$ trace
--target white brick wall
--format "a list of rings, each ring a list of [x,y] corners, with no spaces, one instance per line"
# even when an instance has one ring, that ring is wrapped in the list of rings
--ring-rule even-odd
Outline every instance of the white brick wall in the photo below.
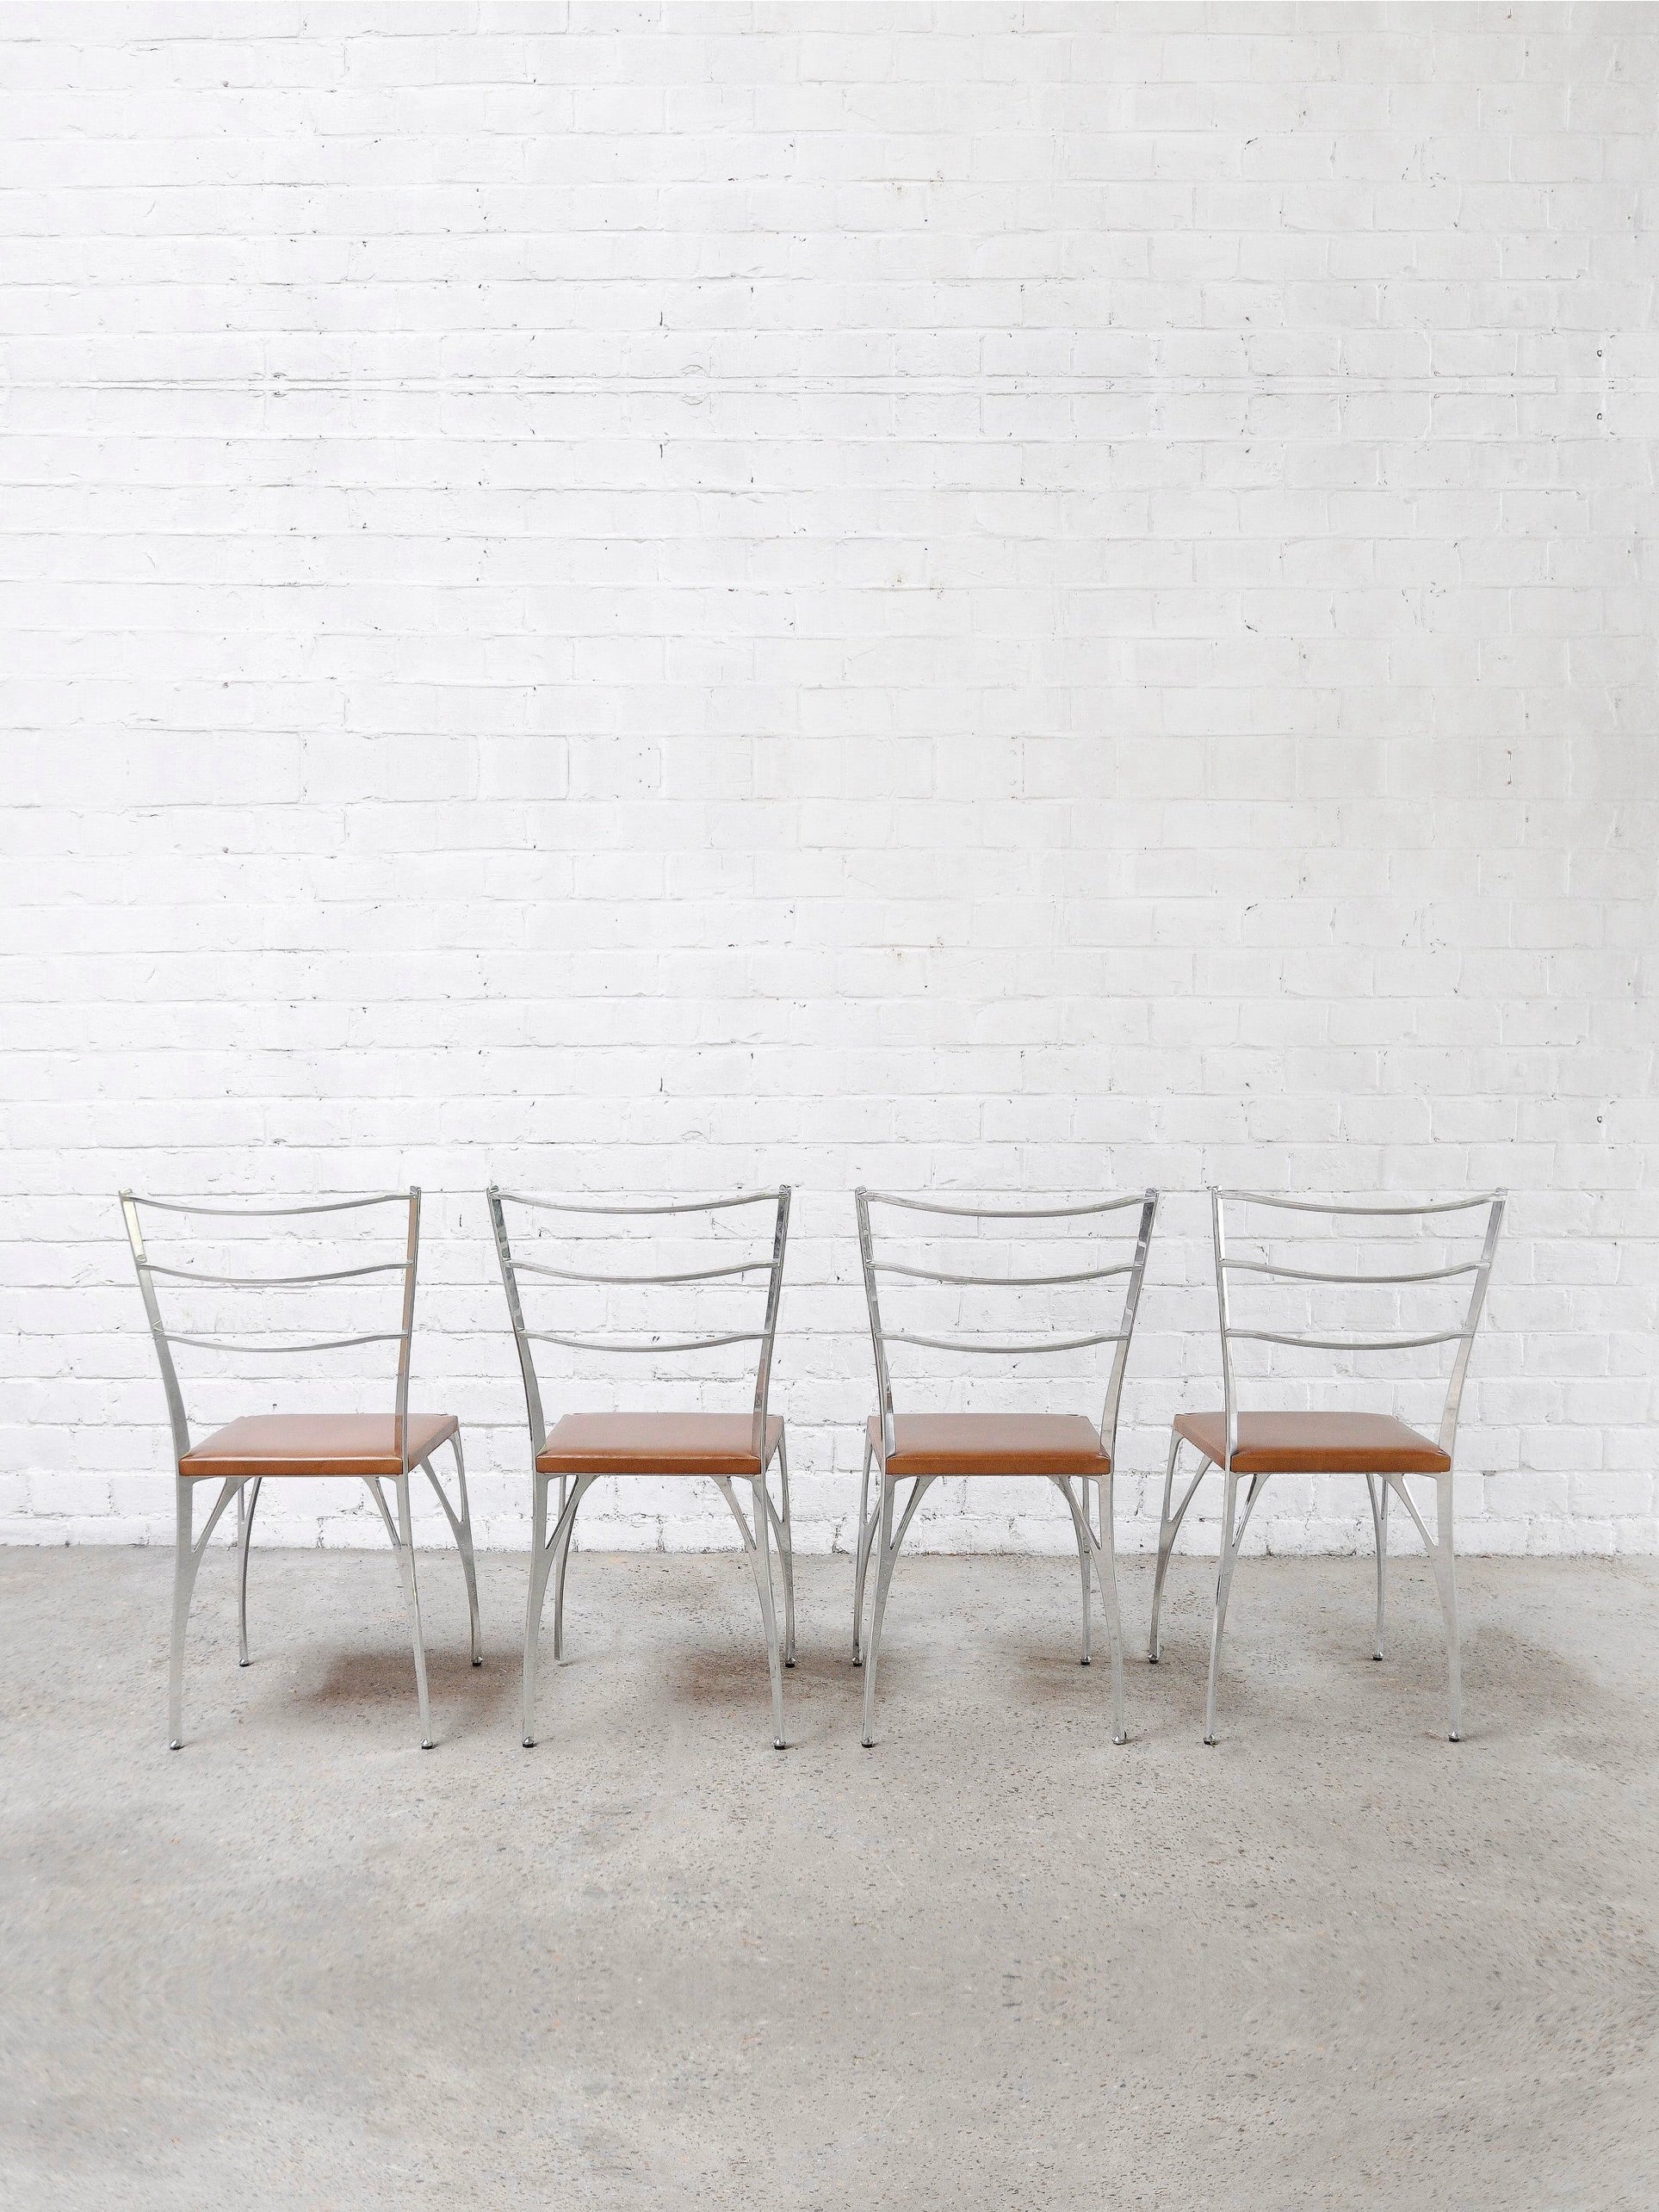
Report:
[[[1466,1409],[1462,1541],[1475,1549],[1652,1550],[1659,1538],[1652,1423],[1659,1208],[1653,1114],[1656,10],[1650,7],[877,6],[7,8],[0,16],[0,511],[6,779],[0,1535],[22,1541],[158,1538],[170,1525],[163,1410],[113,1193],[428,1186],[417,1394],[461,1413],[488,1540],[523,1541],[523,1415],[479,1191],[486,1183],[699,1190],[789,1177],[799,1188],[777,1394],[793,1426],[802,1543],[845,1542],[870,1387],[851,1229],[852,1186],[1169,1189],[1124,1413],[1124,1541],[1142,1543],[1171,1413],[1215,1395],[1207,1181],[1375,1191],[1511,1187],[1511,1225]],[[1049,1503],[941,1495],[932,1541],[981,1546],[1069,1543]],[[641,1492],[595,1511],[591,1541],[725,1542],[722,1508]],[[1287,1484],[1255,1528],[1278,1548],[1351,1543],[1363,1498]],[[378,1541],[367,1513],[290,1492],[269,1514],[273,1538]]]

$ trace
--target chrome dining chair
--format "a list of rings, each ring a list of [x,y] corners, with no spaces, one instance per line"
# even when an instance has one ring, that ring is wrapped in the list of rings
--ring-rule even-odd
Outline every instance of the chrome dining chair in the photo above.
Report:
[[[1223,1408],[1179,1416],[1173,1423],[1164,1489],[1148,1646],[1149,1662],[1160,1661],[1160,1605],[1173,1545],[1204,1474],[1217,1467],[1225,1478],[1221,1548],[1212,1621],[1204,1741],[1213,1746],[1222,1642],[1231,1581],[1247,1523],[1266,1481],[1272,1474],[1365,1476],[1377,1546],[1375,1659],[1383,1659],[1390,1492],[1396,1494],[1421,1536],[1436,1581],[1447,1637],[1449,1737],[1461,1739],[1461,1670],[1453,1547],[1453,1454],[1462,1394],[1507,1203],[1503,1191],[1417,1206],[1339,1202],[1216,1189],[1210,1193],[1223,1371]],[[1233,1352],[1238,1343],[1359,1355],[1456,1344],[1436,1439],[1389,1414],[1377,1412],[1240,1412]],[[1314,1333],[1315,1324],[1291,1331],[1240,1326],[1233,1318],[1234,1283],[1239,1276],[1255,1279],[1251,1288],[1323,1286],[1323,1291],[1290,1290],[1303,1301],[1328,1296],[1334,1285],[1358,1291],[1472,1280],[1467,1307],[1458,1325],[1425,1332],[1355,1324],[1364,1333]],[[1245,1227],[1238,1219],[1253,1214],[1322,1217],[1334,1224],[1411,1224],[1420,1250],[1383,1257],[1421,1257],[1421,1241],[1443,1217],[1483,1214],[1463,1236],[1481,1239],[1478,1252],[1452,1264],[1424,1267],[1312,1268],[1266,1257],[1237,1257],[1229,1245],[1229,1231],[1262,1253],[1292,1240],[1283,1229]],[[1407,1486],[1413,1476],[1434,1480],[1437,1523],[1433,1533]],[[1186,1443],[1198,1452],[1198,1469],[1172,1511],[1176,1463]],[[1239,1486],[1248,1481],[1241,1513],[1236,1511]],[[1438,1231],[1442,1244],[1458,1234]]]
[[[1124,1379],[1158,1203],[1157,1191],[1071,1207],[1008,1208],[926,1201],[861,1189],[854,1196],[880,1411],[867,1424],[854,1579],[853,1664],[864,1666],[863,1744],[872,1746],[876,1674],[884,1616],[897,1554],[920,1501],[934,1481],[942,1478],[1024,1476],[1050,1480],[1068,1502],[1076,1536],[1082,1590],[1082,1665],[1091,1664],[1090,1563],[1099,1580],[1111,1648],[1114,1744],[1125,1743],[1121,1628],[1115,1573],[1112,1486],[1117,1425]],[[888,1353],[894,1344],[988,1356],[1053,1355],[1110,1344],[1116,1346],[1099,1424],[1079,1414],[1000,1412],[895,1413]],[[890,1328],[882,1320],[880,1278],[893,1282],[996,1293],[1125,1282],[1118,1328],[1010,1340],[960,1330],[950,1335]],[[932,1223],[994,1225],[994,1235],[1011,1240],[1007,1266],[1000,1273],[957,1272],[877,1254],[871,1208],[890,1209]],[[1021,1225],[1099,1220],[1138,1210],[1132,1257],[1115,1264],[1018,1273]],[[873,1549],[877,1568],[868,1643],[864,1643],[864,1589]],[[937,1245],[938,1233],[901,1226],[888,1238]],[[894,1526],[896,1486],[907,1479],[910,1491]],[[1099,1498],[1098,1527],[1091,1513],[1090,1484]],[[869,1498],[872,1465],[876,1474],[877,1497]]]
[[[535,1745],[538,1641],[548,1580],[554,1583],[554,1656],[562,1659],[565,1583],[577,1513],[585,1497],[601,1477],[703,1477],[714,1480],[736,1522],[756,1579],[767,1649],[777,1749],[783,1750],[783,1670],[795,1664],[795,1608],[787,1451],[783,1419],[769,1413],[768,1399],[789,1214],[789,1187],[714,1200],[609,1206],[504,1191],[492,1185],[486,1195],[525,1395],[531,1455],[533,1535],[523,1661],[523,1744]],[[749,1344],[759,1347],[751,1412],[567,1412],[548,1431],[533,1344],[554,1345],[583,1356],[609,1354],[658,1357]],[[639,1334],[528,1328],[524,1319],[521,1277],[599,1293],[609,1316],[628,1308],[628,1295],[665,1286],[765,1282],[761,1325],[681,1335],[647,1326]],[[703,1219],[705,1238],[724,1233],[731,1214],[759,1207],[771,1208],[770,1256],[752,1234],[750,1257],[645,1272],[625,1262],[609,1270],[514,1256],[505,1217],[509,1206],[560,1225],[535,1243],[552,1245],[568,1261],[566,1246],[624,1238],[628,1224]],[[781,1559],[785,1621],[780,1642],[770,1553],[775,1535]],[[734,1486],[741,1480],[751,1487],[752,1526],[746,1519]],[[777,1461],[781,1504],[772,1502],[767,1475]],[[550,1492],[556,1480],[560,1501],[549,1531]],[[649,1300],[641,1295],[630,1309],[650,1317]]]
[[[481,1664],[476,1575],[459,1422],[454,1415],[408,1412],[410,1365],[420,1217],[420,1191],[268,1208],[186,1202],[120,1194],[124,1220],[161,1372],[176,1460],[176,1540],[169,1695],[169,1746],[181,1749],[183,1670],[188,1613],[201,1555],[232,1498],[238,1516],[239,1665],[248,1665],[247,1603],[249,1550],[261,1486],[271,1478],[362,1480],[381,1512],[399,1566],[412,1638],[423,1749],[432,1749],[426,1665],[414,1555],[410,1479],[416,1468],[427,1474],[458,1544],[466,1582],[474,1665]],[[254,1414],[232,1420],[193,1444],[174,1356],[175,1345],[245,1356],[310,1354],[383,1344],[399,1345],[393,1412],[387,1415],[356,1413]],[[279,1275],[228,1273],[210,1266],[165,1264],[149,1257],[139,1213],[242,1222],[367,1214],[388,1207],[401,1209],[401,1257]],[[382,1287],[393,1276],[402,1280],[399,1327],[294,1342],[294,1325],[282,1322],[252,1338],[227,1337],[217,1329],[169,1330],[162,1318],[158,1278],[182,1301],[207,1290],[283,1292],[333,1285]],[[446,1443],[454,1453],[459,1504],[452,1506],[431,1465],[431,1454]],[[199,1536],[193,1536],[194,1492],[201,1480],[222,1485]],[[393,1484],[398,1517],[394,1523],[381,1485]],[[210,1259],[214,1240],[243,1242],[232,1231],[209,1232]]]

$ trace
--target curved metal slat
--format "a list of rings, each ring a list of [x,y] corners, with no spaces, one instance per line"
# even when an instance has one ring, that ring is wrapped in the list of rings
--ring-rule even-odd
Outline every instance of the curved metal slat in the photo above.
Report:
[[[150,1273],[183,1281],[223,1287],[257,1288],[306,1286],[405,1271],[408,1261],[389,1262],[349,1269],[269,1278],[219,1275],[193,1269],[167,1266],[144,1258],[137,1264]]]
[[[146,1197],[129,1192],[119,1194],[123,1201],[157,1210],[183,1214],[237,1219],[282,1218],[362,1209],[391,1204],[408,1206],[412,1192],[405,1190],[285,1207],[221,1206]]]
[[[920,1269],[896,1263],[873,1263],[874,1272],[941,1284],[994,1288],[1061,1285],[1093,1282],[1132,1274],[1133,1263],[1101,1269],[1061,1274],[1024,1276],[992,1276],[960,1275]]]
[[[678,1272],[637,1274],[591,1273],[560,1269],[520,1257],[514,1260],[516,1270],[554,1280],[590,1285],[667,1285],[709,1281],[771,1271],[771,1260],[758,1259],[714,1269]]]
[[[1464,1212],[1490,1206],[1503,1192],[1487,1192],[1464,1200],[1432,1202],[1413,1204],[1372,1204],[1327,1201],[1300,1200],[1263,1192],[1235,1189],[1217,1189],[1214,1196],[1223,1202],[1328,1215],[1388,1218],[1412,1218]]]
[[[764,1332],[741,1332],[684,1339],[635,1341],[566,1334],[544,1331],[524,1331],[528,1340],[554,1344],[574,1350],[597,1352],[639,1353],[683,1351],[715,1348],[739,1344],[756,1344],[765,1342]]]
[[[1462,1341],[1465,1332],[1459,1330],[1413,1337],[1387,1337],[1372,1339],[1345,1339],[1279,1333],[1229,1327],[1225,1333],[1230,1341],[1254,1341],[1297,1348],[1339,1351],[1370,1351],[1398,1350]]]
[[[1224,1257],[1221,1264],[1229,1272],[1250,1272],[1287,1280],[1315,1282],[1354,1286],[1402,1284],[1443,1280],[1478,1272],[1481,1264],[1478,1260],[1439,1269],[1420,1271],[1383,1274],[1355,1274],[1294,1269],[1271,1263],[1253,1262]]]
[[[1055,1353],[1123,1341],[1122,1332],[1112,1332],[1063,1339],[1049,1339],[1024,1342],[983,1342],[973,1339],[946,1338],[889,1330],[882,1332],[885,1343],[898,1343],[944,1350],[1001,1355]]]
[[[1012,1208],[939,1203],[874,1190],[862,1190],[857,1194],[867,1205],[876,1203],[923,1214],[960,1218],[1018,1220],[1079,1218],[1140,1208],[1145,1203],[1146,1193],[1111,1201],[1064,1207]]]
[[[497,1189],[494,1194],[501,1202],[539,1210],[567,1214],[610,1217],[626,1216],[651,1217],[714,1212],[779,1202],[780,1190],[775,1189],[723,1198],[635,1205],[604,1205]]]
[[[404,1341],[404,1332],[368,1334],[304,1343],[276,1343],[231,1339],[168,1332],[167,1341],[170,1344],[182,1344],[219,1351],[277,1356]]]

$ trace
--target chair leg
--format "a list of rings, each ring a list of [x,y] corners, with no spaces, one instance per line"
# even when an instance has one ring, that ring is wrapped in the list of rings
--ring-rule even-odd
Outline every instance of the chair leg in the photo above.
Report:
[[[1074,1495],[1067,1477],[1051,1477],[1070,1508],[1080,1544],[1099,1577],[1106,1618],[1111,1659],[1113,1707],[1113,1743],[1121,1746],[1127,1739],[1124,1701],[1123,1647],[1115,1571],[1115,1542],[1111,1478],[1107,1476],[1098,1483],[1101,1504],[1099,1535],[1096,1535],[1088,1511],[1086,1479],[1080,1479],[1080,1499]]]
[[[779,1455],[782,1512],[775,1516],[782,1567],[785,1604],[785,1628],[783,1665],[791,1669],[796,1664],[795,1607],[793,1568],[792,1535],[786,1437],[780,1437]]]
[[[1372,1659],[1380,1662],[1384,1655],[1385,1592],[1388,1537],[1389,1486],[1386,1479],[1369,1474],[1365,1478],[1371,1502],[1376,1543],[1376,1628]]]
[[[419,1606],[412,1535],[412,1505],[407,1473],[395,1478],[399,1533],[395,1548],[409,1613],[413,1647],[423,1749],[433,1748],[424,1636]]]
[[[862,1640],[864,1609],[867,1570],[874,1525],[869,1511],[869,1489],[874,1448],[867,1434],[861,1490],[858,1532],[855,1552],[854,1608],[852,1634],[852,1663],[856,1667],[863,1664]]]
[[[1075,1517],[1081,1587],[1082,1630],[1080,1664],[1086,1666],[1092,1664],[1091,1637],[1091,1582],[1092,1572],[1091,1547],[1086,1533],[1089,1513],[1089,1480],[1086,1476],[1080,1478],[1081,1517]]]
[[[1260,1474],[1253,1477],[1242,1511],[1234,1529],[1235,1499],[1240,1476],[1229,1471],[1227,1474],[1221,1557],[1217,1578],[1207,1693],[1204,1742],[1209,1746],[1216,1743],[1216,1709],[1221,1649],[1232,1575],[1248,1519],[1266,1479]]]
[[[865,1748],[873,1746],[873,1716],[875,1684],[881,1632],[897,1549],[892,1540],[894,1484],[883,1467],[879,1482],[880,1551],[869,1644],[865,1653],[862,1742]]]
[[[1448,1731],[1450,1741],[1462,1740],[1461,1653],[1455,1573],[1452,1481],[1450,1473],[1437,1479],[1439,1542],[1436,1549],[1435,1562],[1447,1637],[1448,1690]]]
[[[783,1653],[780,1643],[772,1579],[771,1535],[771,1511],[764,1468],[752,1483],[752,1507],[755,1533],[752,1559],[765,1634],[773,1707],[775,1749],[785,1749],[783,1702]]]
[[[1110,1474],[1096,1482],[1100,1505],[1099,1547],[1095,1560],[1106,1617],[1111,1651],[1114,1725],[1113,1743],[1122,1746],[1127,1740],[1124,1708],[1123,1642],[1116,1578],[1113,1480]]]
[[[1182,1439],[1173,1431],[1167,1460],[1161,1510],[1158,1553],[1155,1568],[1148,1651],[1148,1663],[1159,1664],[1161,1651],[1159,1630],[1161,1598],[1173,1545],[1180,1523],[1180,1513],[1172,1517],[1171,1510],[1173,1479]]]
[[[564,1598],[569,1558],[573,1544],[577,1507],[574,1502],[566,1505],[563,1501],[552,1548],[554,1598],[554,1656],[556,1663],[562,1660]],[[598,1477],[591,1474],[575,1478],[571,1493],[573,1502],[585,1496]]]
[[[555,1552],[561,1542],[567,1547],[578,1507],[592,1478],[578,1478],[561,1507],[551,1541],[548,1536],[547,1520],[551,1478],[536,1472],[533,1473],[533,1536],[524,1641],[522,1741],[525,1748],[532,1748],[535,1740],[535,1684],[540,1629],[547,1588]]]
[[[470,1622],[472,1665],[476,1667],[482,1665],[480,1622],[472,1525],[461,1437],[458,1428],[451,1441],[456,1467],[459,1497],[459,1526],[456,1533],[467,1594]]]
[[[176,1485],[176,1545],[173,1608],[169,1681],[169,1743],[171,1750],[182,1749],[182,1690],[185,1632],[196,1562],[192,1536],[193,1483],[179,1478]]]
[[[244,1490],[238,1487],[238,1504],[239,1565],[238,1572],[238,1665],[245,1669],[250,1664],[247,1620],[247,1591],[251,1540],[254,1517],[263,1477],[255,1477],[245,1487],[245,1502]]]
[[[180,1477],[176,1481],[176,1548],[173,1610],[169,1677],[169,1747],[174,1751],[182,1748],[182,1690],[186,1627],[194,1585],[200,1562],[217,1523],[233,1496],[240,1499],[241,1480],[226,1478],[200,1536],[192,1540],[194,1481]]]
[[[882,1529],[881,1548],[869,1647],[864,1658],[865,1672],[863,1742],[865,1748],[873,1747],[874,1683],[877,1653],[889,1588],[898,1554],[919,1504],[935,1477],[913,1477],[910,1496],[895,1529],[893,1520],[894,1483],[882,1470],[880,1505]]]

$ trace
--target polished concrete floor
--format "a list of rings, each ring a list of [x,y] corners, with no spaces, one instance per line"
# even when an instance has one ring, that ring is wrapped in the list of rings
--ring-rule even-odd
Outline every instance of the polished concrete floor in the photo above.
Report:
[[[266,1553],[253,1560],[253,1666],[236,1668],[231,1555],[207,1562],[192,1628],[183,1752],[164,1747],[167,1554],[95,1550],[0,1553],[0,2203],[20,2212],[74,2208],[798,2208],[1422,2207],[1522,2212],[1659,2204],[1658,1571],[1650,1564],[1467,1561],[1466,1741],[1445,1740],[1439,1619],[1421,1562],[1398,1566],[1390,1657],[1371,1663],[1366,1562],[1246,1560],[1236,1581],[1218,1748],[1200,1746],[1206,1570],[1179,1563],[1164,1665],[1130,1664],[1129,1746],[1108,1742],[1106,1666],[1076,1665],[1075,1571],[1058,1561],[906,1558],[894,1584],[874,1751],[859,1748],[845,1560],[802,1562],[801,1664],[788,1679],[789,1752],[772,1750],[752,1583],[736,1558],[576,1559],[566,1665],[546,1670],[542,1743],[519,1748],[517,1653],[525,1561],[482,1560],[486,1665],[469,1669],[454,1557],[424,1562],[437,1749],[421,1752],[394,1571],[386,1556]],[[1127,1617],[1143,1632],[1150,1576],[1141,1560],[1124,1570]]]

